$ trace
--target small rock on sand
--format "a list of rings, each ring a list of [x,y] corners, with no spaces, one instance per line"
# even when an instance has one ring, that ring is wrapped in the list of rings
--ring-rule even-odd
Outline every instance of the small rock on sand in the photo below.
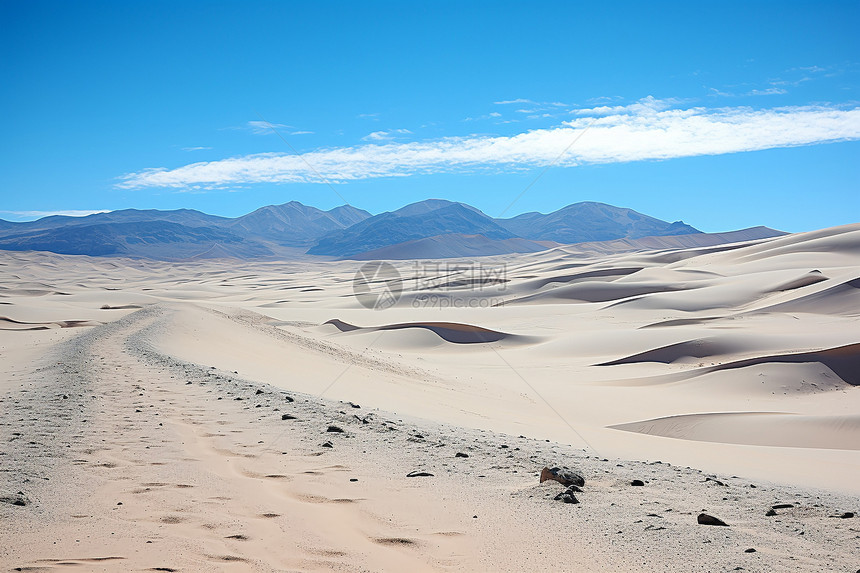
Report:
[[[635,479],[631,481],[630,485],[633,486],[643,486],[645,485],[643,481],[638,479]]]
[[[344,431],[343,429],[337,426],[333,425],[329,425],[327,428],[326,432],[335,433],[343,433]]]
[[[579,502],[574,493],[583,491],[574,485],[571,485],[565,490],[554,497],[555,500],[560,500],[565,503],[574,504],[578,504]]]
[[[17,494],[13,493],[6,493],[0,494],[0,503],[4,503],[8,504],[22,507],[27,505],[30,503],[26,496],[24,496],[23,492],[19,491]]]
[[[582,487],[585,483],[584,478],[580,472],[566,468],[560,468],[556,467],[552,468],[544,467],[540,476],[540,483],[549,480],[554,480],[566,486],[575,485]]]
[[[468,454],[461,452],[457,452],[455,455],[456,458],[468,458],[469,456]]]
[[[728,524],[718,518],[705,513],[700,513],[697,518],[697,522],[701,525],[718,526],[728,526]]]
[[[432,477],[435,475],[433,474],[428,472],[420,471],[415,471],[408,473],[406,477]]]

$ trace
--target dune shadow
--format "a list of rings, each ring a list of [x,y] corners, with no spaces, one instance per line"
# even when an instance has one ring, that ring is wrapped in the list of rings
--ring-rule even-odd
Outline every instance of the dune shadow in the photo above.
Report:
[[[338,319],[332,319],[324,323],[333,325],[341,332],[348,332],[363,331],[367,332],[395,330],[418,328],[429,330],[446,341],[457,344],[470,344],[494,342],[517,337],[511,334],[492,330],[477,326],[458,323],[444,322],[421,322],[392,324],[373,327],[361,327],[350,324]]]

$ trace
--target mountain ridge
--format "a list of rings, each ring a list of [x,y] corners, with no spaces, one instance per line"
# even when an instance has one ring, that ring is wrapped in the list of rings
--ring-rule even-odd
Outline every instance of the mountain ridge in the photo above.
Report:
[[[572,204],[547,214],[530,212],[507,219],[492,218],[471,205],[442,199],[428,199],[375,215],[347,204],[324,211],[295,201],[265,206],[235,218],[211,215],[192,209],[161,210],[149,209],[127,209],[76,217],[58,215],[27,222],[0,221],[0,250],[42,250],[64,254],[86,254],[96,256],[122,256],[168,260],[229,257],[241,259],[294,259],[303,255],[358,259],[381,258],[437,258],[539,251],[557,245],[618,241],[619,247],[643,237],[699,235],[700,231],[680,221],[670,223],[629,209],[591,201]],[[775,236],[781,232],[767,229],[753,234]]]
[[[518,236],[533,240],[549,240],[565,243],[612,240],[624,238],[633,239],[649,236],[674,235],[699,233],[702,232],[680,221],[669,223],[627,208],[617,207],[603,203],[588,201],[572,204],[547,214],[532,212],[522,214],[506,220],[500,220],[500,224]],[[582,225],[587,220],[589,225]]]
[[[445,234],[482,235],[489,239],[510,239],[516,236],[476,209],[457,203],[437,204],[435,208],[423,205],[416,209],[402,209],[373,216],[352,226],[322,237],[315,246],[308,250],[308,254],[327,255],[343,257],[374,250],[396,244]]]

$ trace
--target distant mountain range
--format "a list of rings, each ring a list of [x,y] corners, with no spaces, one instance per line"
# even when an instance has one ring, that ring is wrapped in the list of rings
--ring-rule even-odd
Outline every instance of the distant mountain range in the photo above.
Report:
[[[479,235],[489,239],[509,239],[517,236],[476,209],[463,204],[434,200],[431,205],[426,202],[412,204],[392,212],[386,212],[366,219],[347,228],[325,235],[307,252],[311,254],[346,257],[409,241],[449,234]]]
[[[569,244],[574,243],[613,240],[618,239],[634,239],[651,236],[679,235],[702,232],[680,221],[669,223],[637,212],[627,208],[620,208],[598,202],[579,202],[545,215],[535,212],[525,213],[507,220],[498,220],[499,224],[516,235],[527,239],[552,241]]]
[[[634,241],[641,238],[701,234],[698,230],[682,222],[669,223],[628,209],[595,202],[577,203],[548,214],[527,213],[508,219],[494,219],[468,204],[432,199],[373,216],[366,211],[347,205],[324,211],[294,201],[279,205],[267,206],[236,218],[221,217],[187,209],[167,211],[127,209],[82,217],[52,216],[29,222],[0,221],[0,250],[41,250],[64,254],[100,256],[121,256],[171,260],[232,257],[241,259],[294,258],[305,254],[364,260],[375,259],[443,258],[540,251],[562,244],[621,240]],[[763,227],[754,231],[755,239],[783,233]]]

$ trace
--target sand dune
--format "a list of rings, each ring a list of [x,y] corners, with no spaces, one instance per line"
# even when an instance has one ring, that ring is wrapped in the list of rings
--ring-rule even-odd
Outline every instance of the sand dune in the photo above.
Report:
[[[761,349],[766,341],[739,336],[732,337],[720,336],[710,338],[685,341],[657,348],[619,359],[598,364],[596,366],[609,366],[650,362],[669,364],[683,362],[702,365],[700,360],[704,358],[723,361],[732,355],[755,353],[756,345]],[[740,360],[733,360],[705,368],[702,372],[710,372],[750,367],[761,364],[788,363],[792,364],[805,363],[818,363],[827,367],[846,383],[853,385],[860,385],[860,343],[848,345],[811,352],[786,353],[771,355],[761,355]]]
[[[38,330],[52,328],[69,328],[89,326],[95,326],[99,322],[84,320],[63,320],[47,322],[28,322],[20,321],[0,316],[0,330]]]
[[[743,412],[739,413],[713,413],[680,415],[618,425],[612,428],[626,431],[689,440],[781,447],[860,450],[860,415],[826,416],[811,416],[774,412]]]
[[[764,307],[756,310],[763,312],[804,312],[822,314],[841,314],[849,316],[857,316],[860,312],[860,277],[836,284],[815,292],[783,302]]]
[[[776,363],[820,363],[826,366],[844,381],[854,386],[860,385],[860,343],[847,345],[813,352],[784,354],[758,357],[719,365],[710,369],[714,371],[742,368],[759,364]]]
[[[733,339],[717,338],[700,339],[685,341],[658,348],[615,360],[598,364],[598,366],[608,366],[646,362],[674,363],[686,359],[696,359],[720,356],[744,351],[747,347],[740,341]]]
[[[505,304],[510,304],[530,302],[547,302],[570,301],[593,302],[606,302],[640,296],[646,294],[671,292],[678,290],[685,290],[685,286],[660,283],[654,284],[642,283],[630,284],[620,283],[585,282],[572,285],[560,287],[541,293],[506,301]]]
[[[387,310],[367,310],[353,294],[358,262],[228,262],[212,259],[174,263],[30,253],[1,253],[0,326],[0,467],[0,519],[0,562],[9,569],[77,567],[82,570],[312,570],[518,571],[530,569],[613,570],[854,570],[859,561],[854,520],[829,517],[856,511],[860,465],[860,284],[860,225],[727,245],[665,244],[614,252],[557,247],[543,252],[444,262],[398,262],[400,298]],[[563,486],[537,480],[544,465],[579,467],[587,480],[576,505],[555,500]],[[695,517],[704,510],[728,521],[730,528],[700,527]],[[577,543],[559,543],[559,535],[573,531]],[[772,504],[793,504],[766,517]]]

